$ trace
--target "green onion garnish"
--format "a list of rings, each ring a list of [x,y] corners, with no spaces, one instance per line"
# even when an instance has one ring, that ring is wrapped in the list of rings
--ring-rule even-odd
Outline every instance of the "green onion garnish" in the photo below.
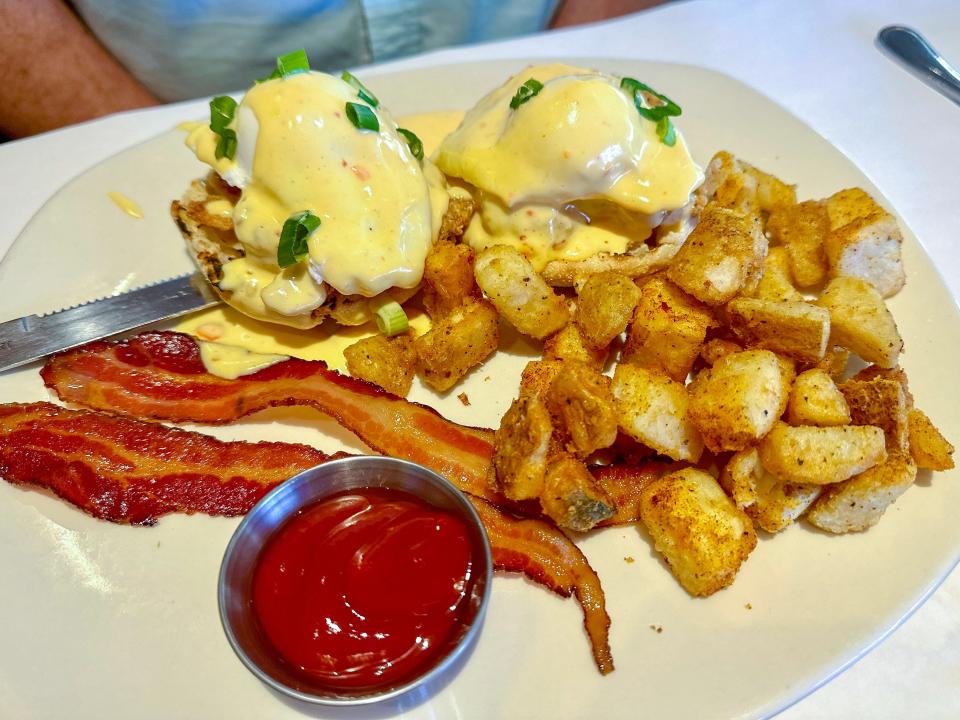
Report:
[[[510,107],[515,110],[521,105],[527,102],[539,93],[543,88],[543,84],[534,78],[530,78],[520,86],[513,97],[510,102]]]
[[[405,138],[411,152],[417,160],[423,160],[424,154],[422,142],[416,134],[404,128],[398,128],[397,130],[399,134]]]
[[[400,304],[394,301],[390,301],[379,308],[376,312],[375,317],[378,329],[385,336],[390,337],[405,332],[408,328],[408,319],[403,309]]]
[[[282,268],[290,266],[302,261],[306,258],[308,251],[307,238],[322,224],[320,219],[307,210],[293,215],[285,221],[281,233],[277,254],[278,265]]]
[[[225,130],[232,120],[238,103],[231,96],[216,96],[209,102],[210,110],[210,127],[215,133],[220,134]]]
[[[237,147],[237,137],[235,131],[226,127],[221,131],[215,151],[215,156],[218,160],[225,157],[230,160],[234,159]]]
[[[359,129],[379,131],[380,127],[378,119],[376,115],[370,107],[358,103],[346,102],[346,113],[349,120]]]
[[[663,143],[669,147],[674,146],[676,141],[676,134],[675,129],[669,117],[663,117],[657,121],[656,128],[658,136]]]
[[[282,78],[299,73],[309,72],[310,68],[308,57],[302,48],[293,52],[277,57],[277,70]]]
[[[254,83],[259,84],[271,80],[280,78],[281,76],[280,71],[275,68],[270,74],[262,78],[256,79]]]
[[[379,101],[373,93],[368,90],[356,77],[347,71],[343,71],[341,78],[352,87],[357,90],[359,98],[373,107],[379,106]]]
[[[637,109],[641,116],[653,122],[658,122],[661,118],[681,115],[682,109],[668,97],[658,92],[649,86],[633,78],[623,77],[619,86],[631,96]],[[655,98],[660,102],[649,108],[649,95]]]

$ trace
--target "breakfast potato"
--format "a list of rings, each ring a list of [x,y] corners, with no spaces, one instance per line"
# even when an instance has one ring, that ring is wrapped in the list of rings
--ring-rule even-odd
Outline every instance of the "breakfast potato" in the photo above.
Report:
[[[767,532],[776,533],[786,528],[809,507],[823,490],[819,485],[787,483],[782,482],[763,467],[756,448],[747,448],[736,453],[730,457],[719,479],[720,484],[737,506],[751,518],[755,525]]]
[[[718,151],[706,167],[704,181],[695,193],[695,212],[700,212],[709,203],[714,203],[718,206],[732,210],[744,215],[756,214],[759,210],[757,195],[758,179],[747,171],[744,164],[727,151]]]
[[[722,358],[731,354],[743,351],[744,348],[739,344],[728,339],[722,338],[714,338],[704,343],[700,350],[700,358],[708,365],[713,365]]]
[[[485,249],[477,255],[474,266],[477,283],[503,317],[521,333],[537,339],[543,339],[556,332],[569,322],[569,313],[565,300],[552,290],[535,271],[529,261],[516,249],[502,244]]]
[[[831,346],[826,349],[823,357],[817,362],[811,365],[801,363],[799,370],[818,369],[824,370],[835,382],[840,381],[845,375],[850,355],[850,351],[845,348],[837,346]]]
[[[787,420],[792,425],[834,426],[851,424],[850,410],[844,397],[828,373],[821,369],[812,369],[800,373],[793,382],[787,409]]]
[[[902,236],[896,218],[882,209],[870,215],[857,219],[830,232],[827,237],[824,246],[832,277],[851,276],[862,278],[876,287],[883,297],[889,297],[897,293],[905,283],[905,275],[901,254]]]
[[[763,171],[740,159],[740,163],[744,169],[756,182],[756,203],[761,210],[769,213],[783,206],[795,205],[797,201],[796,192],[796,186],[788,184],[771,174]]]
[[[743,449],[765,435],[783,413],[787,403],[789,386],[785,381],[785,370],[775,353],[765,350],[748,350],[723,356],[710,368],[702,370],[690,385],[689,418],[700,432],[707,448],[714,452]]]
[[[897,365],[903,343],[893,318],[879,292],[868,282],[859,278],[843,276],[831,280],[816,303],[829,311],[831,322],[831,343],[847,348],[868,362],[874,363],[883,368],[891,368]]]
[[[820,284],[827,278],[828,263],[824,245],[830,230],[830,224],[827,211],[823,203],[816,201],[806,201],[798,204],[780,207],[773,211],[768,219],[767,228],[771,241],[782,244],[786,250],[791,273],[796,284],[803,288]]]
[[[784,481],[805,484],[829,484],[843,481],[883,461],[886,455],[883,430],[870,426],[844,426],[824,427],[806,426],[794,427],[779,421],[758,445],[760,461],[767,470]]]
[[[603,272],[589,277],[579,291],[574,319],[587,345],[597,348],[607,347],[613,339],[623,332],[633,315],[634,309],[640,297],[640,290],[630,277],[617,272]]]
[[[593,347],[587,343],[576,322],[571,322],[545,340],[543,347],[543,358],[549,360],[574,360],[582,362],[598,370],[602,369],[606,363],[608,352],[607,347]]]
[[[656,550],[662,554],[672,572],[687,592],[695,596],[707,596],[731,584],[743,563],[757,544],[757,537],[749,517],[730,500],[714,478],[701,470],[687,468],[652,481],[641,493],[640,515],[641,520],[653,539]]]
[[[481,363],[498,347],[498,316],[492,305],[485,301],[471,301],[454,309],[451,313],[434,324],[430,331],[415,339],[414,346],[419,359],[418,368],[424,381],[432,388],[440,392],[448,390],[473,368]]]
[[[539,396],[520,396],[506,412],[495,435],[492,469],[496,484],[509,499],[524,500],[539,498],[544,489],[544,481],[553,432],[553,427],[549,410]]]
[[[521,374],[519,390],[521,396],[543,395],[548,390],[554,379],[564,367],[565,360],[535,360],[528,362]]]
[[[895,450],[905,453],[909,450],[908,404],[901,384],[895,379],[879,376],[864,380],[853,378],[842,383],[838,386],[849,407],[852,423],[856,425],[869,425],[880,427],[884,432],[889,453]]]
[[[610,379],[584,364],[576,361],[562,361],[562,366],[551,382],[544,395],[544,399],[555,420],[555,426],[562,432],[569,451],[580,457],[585,457],[596,450],[611,446],[616,439],[618,422],[614,401],[610,388]]]
[[[404,397],[409,393],[417,364],[417,356],[412,335],[408,333],[391,338],[378,334],[361,340],[344,349],[344,356],[351,376],[371,382],[398,396]]]
[[[481,293],[474,276],[474,252],[466,245],[443,241],[434,244],[426,257],[422,283],[422,297],[424,308],[433,321],[444,317],[469,299],[480,299]]]
[[[953,445],[945,439],[938,429],[923,412],[917,409],[911,409],[908,414],[909,432],[909,448],[910,454],[916,464],[920,468],[935,470],[945,470],[954,468],[954,462],[952,456],[954,449]]]
[[[677,253],[666,272],[668,278],[686,292],[710,306],[722,305],[742,291],[748,292],[756,288],[767,249],[767,242],[756,217],[746,216],[712,203],[704,208],[698,224]]]
[[[675,460],[687,460],[696,462],[702,454],[703,444],[699,434],[688,416],[689,401],[686,387],[681,383],[637,366],[621,363],[616,368],[611,389],[614,399],[620,428],[632,438]]]
[[[823,203],[827,212],[830,230],[834,230],[844,226],[858,219],[863,218],[883,209],[867,192],[857,187],[840,190],[825,199]]]
[[[438,233],[438,242],[458,242],[465,232],[475,212],[476,206],[472,198],[465,194],[451,193],[448,202],[446,211],[441,221],[441,227]]]
[[[754,294],[757,298],[776,301],[804,301],[804,296],[793,286],[789,254],[787,248],[780,246],[769,247],[767,256],[762,265],[761,276],[756,290]]]
[[[864,367],[860,370],[850,379],[858,381],[867,381],[880,378],[896,381],[901,386],[908,408],[914,407],[914,399],[909,387],[909,381],[906,373],[901,367],[897,366],[890,368],[884,368],[874,365]]]
[[[842,533],[863,531],[875,525],[887,508],[913,484],[916,477],[917,467],[909,457],[897,451],[888,456],[886,460],[843,482],[827,487],[810,508],[805,517],[814,526],[831,533]]]
[[[597,482],[582,461],[567,455],[561,455],[549,461],[544,480],[544,486],[539,500],[544,513],[560,527],[582,532],[586,532],[613,515],[615,509],[614,502]]]
[[[626,362],[664,374],[676,381],[684,382],[699,353],[709,327],[715,323],[711,309],[694,298],[663,277],[656,276],[643,285],[621,358],[621,362]]]
[[[770,350],[804,362],[817,362],[824,356],[830,334],[830,316],[827,310],[803,301],[777,301],[755,298],[741,297],[730,301],[725,307],[725,315],[729,326],[737,337],[747,346]]]

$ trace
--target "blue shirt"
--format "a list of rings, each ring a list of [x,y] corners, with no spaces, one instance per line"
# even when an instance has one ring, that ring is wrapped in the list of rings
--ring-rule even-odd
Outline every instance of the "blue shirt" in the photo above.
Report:
[[[307,51],[313,68],[330,71],[403,56],[446,46],[526,34],[546,28],[560,0],[73,0],[73,5],[94,34],[133,75],[161,100],[172,101],[240,90],[271,71],[277,56],[302,47]]]

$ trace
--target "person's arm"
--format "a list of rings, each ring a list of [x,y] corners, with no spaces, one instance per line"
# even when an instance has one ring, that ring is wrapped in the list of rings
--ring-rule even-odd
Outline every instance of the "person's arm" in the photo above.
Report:
[[[157,100],[104,49],[72,11],[61,0],[0,0],[0,127],[0,132],[10,137],[20,137],[83,121],[113,112],[158,104]]]
[[[635,12],[665,3],[665,0],[562,0],[560,5],[551,22],[550,27],[557,28],[593,22]]]

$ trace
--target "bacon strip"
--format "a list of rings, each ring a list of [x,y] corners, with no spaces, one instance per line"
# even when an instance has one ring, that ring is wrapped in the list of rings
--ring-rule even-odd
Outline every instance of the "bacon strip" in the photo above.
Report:
[[[95,517],[119,523],[151,525],[162,515],[174,512],[235,516],[244,514],[273,487],[297,473],[333,458],[309,446],[270,442],[223,442],[205,435],[151,423],[92,412],[67,410],[48,403],[0,405],[0,473],[9,483],[41,485]]]
[[[541,520],[508,516],[483,500],[471,499],[492,540],[494,533],[498,539],[491,549],[496,569],[521,573],[564,597],[575,595],[584,613],[584,626],[590,640],[594,659],[602,675],[613,671],[614,667],[608,639],[610,620],[605,608],[605,599],[599,578],[579,548],[553,526]]]
[[[11,483],[41,486],[97,518],[120,523],[151,525],[162,515],[177,512],[232,516],[245,514],[267,491],[298,472],[344,454],[329,456],[309,446],[276,442],[223,442],[209,436],[138,420],[86,411],[70,410],[48,403],[0,405],[0,475]],[[609,621],[599,579],[581,552],[561,531],[543,521],[513,518],[480,498],[471,498],[490,537],[495,569],[522,574],[564,597],[575,595],[582,606],[595,660],[604,675],[613,669],[608,640]]]
[[[489,429],[467,427],[445,419],[435,409],[399,398],[374,385],[333,372],[323,362],[292,359],[235,380],[226,380],[206,373],[196,341],[191,336],[170,332],[147,332],[128,340],[98,342],[54,356],[40,372],[45,382],[64,401],[134,417],[216,424],[231,423],[246,415],[273,406],[310,405],[333,418],[378,453],[419,462],[454,482],[463,491],[521,515],[539,515],[539,508],[510,501],[491,486],[488,477],[492,457],[494,432]],[[636,521],[639,492],[653,477],[663,473],[664,464],[591,469],[597,479],[615,502],[619,511],[603,525],[621,524]]]

